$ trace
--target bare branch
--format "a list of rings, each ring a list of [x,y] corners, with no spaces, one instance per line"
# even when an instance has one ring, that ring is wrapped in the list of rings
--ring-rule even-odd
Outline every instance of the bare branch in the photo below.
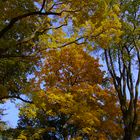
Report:
[[[140,81],[140,51],[135,42],[134,40],[136,51],[137,51],[138,65],[138,73],[135,87],[135,106],[137,104],[138,96],[139,89]]]
[[[82,39],[84,39],[84,37],[80,37],[70,42],[64,44],[58,47],[58,48],[62,48],[66,46],[70,45],[74,43],[78,43],[76,42]]]
[[[123,94],[125,101],[126,99],[126,70],[124,64],[123,66],[122,74],[123,86]]]
[[[117,58],[118,56],[118,63],[120,75],[120,78],[122,78],[122,72],[121,67],[122,69],[121,64],[121,59],[120,50],[118,50],[117,54],[118,54]]]
[[[40,11],[41,13],[44,8],[46,1],[47,0],[43,0],[42,7],[41,7]]]
[[[1,97],[0,98],[1,101],[5,99],[9,99],[13,98],[18,99],[26,103],[28,103],[32,104],[34,102],[27,100],[26,100],[20,97],[20,96],[13,95],[10,95]]]
[[[113,62],[111,54],[111,50],[109,48],[108,53],[109,57],[111,66],[114,79],[118,79],[117,78],[114,65]],[[119,83],[118,82],[118,84],[119,84]]]
[[[53,9],[56,9],[53,7],[63,4],[63,2],[58,2],[60,3],[55,3],[47,10],[50,11]]]

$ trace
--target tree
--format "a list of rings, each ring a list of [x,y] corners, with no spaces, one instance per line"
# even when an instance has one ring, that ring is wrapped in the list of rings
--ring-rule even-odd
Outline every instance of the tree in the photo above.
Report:
[[[114,40],[118,42],[121,31],[120,32],[121,25],[118,17],[119,13],[119,7],[116,1],[112,1],[108,0],[104,1],[96,0],[97,1],[89,0],[87,3],[87,0],[80,1],[68,0],[51,0],[49,1],[45,0],[41,1],[39,0],[33,1],[29,0],[25,1],[16,1],[13,0],[9,1],[3,1],[1,7],[0,6],[1,13],[5,13],[1,17],[0,43],[3,45],[0,48],[0,68],[1,66],[0,75],[0,88],[2,92],[0,100],[12,98],[17,98],[30,103],[36,102],[39,97],[37,96],[32,96],[35,94],[30,94],[31,89],[26,90],[25,88],[28,83],[27,76],[30,72],[36,75],[41,72],[32,72],[36,69],[38,71],[43,67],[42,63],[49,53],[59,53],[59,51],[49,51],[57,48],[59,49],[71,45],[79,45],[86,44],[88,49],[97,47],[99,45],[105,48]],[[77,90],[80,92],[78,88],[82,88],[81,98],[76,93],[73,98],[71,91],[75,89],[68,88],[73,84],[74,81],[67,81],[67,78],[71,77],[71,72],[67,73],[66,70],[61,76],[61,68],[58,76],[48,73],[49,84],[46,90],[50,90],[50,95],[54,95],[51,91],[58,92],[62,97],[63,101],[60,105],[62,110],[59,110],[62,118],[66,110],[64,105],[67,98],[69,99],[69,105],[74,104],[79,106],[85,104],[85,118],[92,116],[92,122],[101,121],[100,117],[100,102],[92,101],[95,106],[93,107],[89,102],[92,95],[86,96],[85,94],[95,90],[98,91],[98,89],[106,95],[106,93],[112,93],[110,89],[106,91],[94,83],[102,84],[103,76],[98,67],[97,61],[92,61],[90,57],[88,57],[93,63],[83,71],[80,78],[76,74],[74,75],[82,80],[86,83],[80,86],[76,85]],[[93,127],[97,128],[96,124],[88,122],[88,118],[82,126],[78,126],[74,123],[78,129],[82,131],[82,135],[93,137],[95,133],[91,134],[90,132],[94,130],[89,127]],[[34,83],[43,84],[42,73],[39,78],[42,82],[35,80],[31,81],[36,85],[37,90],[41,91],[40,86]],[[20,95],[25,92],[29,99],[33,99],[33,102],[23,99]],[[76,113],[82,116],[82,113],[75,110],[70,106],[70,113]],[[74,71],[80,66],[81,68],[80,61],[78,65],[73,65]],[[97,76],[94,70],[95,64],[97,67],[97,73],[102,75]],[[109,136],[114,138],[117,132],[113,134],[108,134]],[[95,111],[96,107],[99,109],[99,114]],[[45,95],[43,92],[39,92],[40,96]],[[70,91],[70,94],[64,94],[64,92]],[[61,84],[57,80],[62,78]],[[36,109],[32,104],[29,107]],[[81,116],[78,121],[83,121]],[[14,7],[15,11],[11,13],[11,11]],[[94,90],[92,83],[96,85]],[[85,97],[85,101],[79,100]],[[103,134],[102,137],[106,137],[107,134]],[[65,74],[65,78],[63,80],[63,74]],[[76,135],[80,135],[79,130]],[[51,70],[48,66],[46,69]],[[75,47],[71,49],[75,51]],[[112,97],[108,96],[108,100]],[[30,112],[34,116],[34,112]],[[113,125],[115,121],[111,121]],[[53,105],[50,101],[50,106]],[[114,102],[114,107],[117,108]],[[58,113],[55,109],[54,112]],[[51,99],[51,96],[47,96]],[[115,102],[117,100],[113,98]],[[86,128],[88,124],[89,128]],[[90,72],[91,75],[87,74]]]
[[[20,93],[23,93],[22,90],[27,82],[27,75],[33,71],[35,66],[43,55],[40,53],[50,47],[39,44],[44,37],[53,42],[53,47],[63,47],[68,45],[72,43],[79,43],[82,39],[90,37],[90,39],[94,39],[99,43],[99,39],[103,42],[108,40],[109,41],[105,35],[110,34],[115,35],[117,30],[116,29],[120,27],[118,18],[117,17],[117,5],[111,4],[110,0],[103,2],[97,0],[95,3],[91,0],[87,2],[87,1],[78,2],[73,0],[72,1],[62,0],[55,1],[53,0],[49,1],[45,0],[37,0],[33,1],[29,0],[25,1],[12,0],[10,1],[2,1],[0,8],[1,13],[2,13],[0,25],[0,41],[1,45],[0,50],[0,65],[1,69],[0,80],[0,87],[1,91],[4,91],[2,97],[1,95],[0,100],[11,98],[17,98],[23,100],[20,95]],[[67,26],[70,22],[74,23],[72,27],[74,32],[76,31],[77,33],[69,39],[58,42],[58,40],[52,40],[56,29],[58,29],[64,26]],[[87,27],[82,37],[80,34],[81,29]],[[114,22],[115,17],[116,24],[113,25],[112,22]],[[55,43],[60,44],[60,46],[55,46]],[[40,34],[43,35],[39,38],[38,38]],[[80,31],[78,28],[80,26]]]
[[[34,53],[38,50],[37,43],[38,39],[37,38],[40,32],[44,32],[43,31],[48,29],[48,24],[51,29],[50,21],[46,20],[50,18],[47,18],[43,16],[55,15],[59,15],[59,17],[61,13],[52,12],[50,11],[54,8],[51,6],[55,3],[51,3],[54,1],[50,1],[50,4],[47,3],[47,7],[48,6],[52,7],[51,9],[44,12],[43,13],[46,4],[46,0],[40,1],[39,2],[29,0],[25,1],[12,0],[10,1],[2,1],[0,7],[1,14],[2,14],[0,23],[1,27],[0,28],[0,45],[1,43],[0,50],[0,83],[1,95],[0,100],[12,98],[12,99],[15,98],[19,99],[23,101],[30,102],[21,98],[22,91],[24,88],[27,82],[27,75],[33,71],[34,69],[34,65],[38,62],[39,56],[39,54]],[[41,27],[40,23],[42,22],[45,21],[45,22]],[[35,4],[35,2],[39,5],[37,7]],[[42,5],[40,9],[39,4],[43,4]],[[44,26],[46,26],[45,30]]]
[[[19,124],[20,128],[45,128],[45,133],[57,136],[61,137],[65,139],[69,137],[73,138],[104,139],[108,139],[110,138],[117,139],[119,134],[121,136],[120,112],[116,97],[112,88],[107,89],[102,87],[103,78],[104,74],[99,68],[100,66],[97,60],[89,55],[80,47],[73,45],[73,46],[64,48],[60,50],[52,50],[48,51],[46,57],[43,61],[40,67],[41,69],[38,71],[36,73],[35,79],[32,79],[31,82],[30,89],[32,89],[32,96],[34,104],[30,105],[30,104],[21,107],[21,116]],[[113,110],[108,110],[108,106],[112,106]]]
[[[0,100],[6,99],[13,98],[21,99],[23,101],[27,101],[20,97],[20,94],[22,94],[22,90],[25,85],[26,85],[27,81],[27,77],[28,73],[32,72],[33,68],[33,65],[36,60],[31,57],[27,57],[28,55],[33,53],[33,49],[31,43],[25,44],[19,44],[20,41],[29,36],[34,32],[36,27],[35,22],[36,20],[37,22],[37,18],[34,17],[29,20],[15,20],[22,15],[23,15],[29,11],[32,11],[36,9],[35,6],[32,1],[28,0],[29,1],[15,1],[11,0],[13,1],[2,1],[0,7],[1,15],[2,13],[1,19],[0,26],[1,24],[0,31],[0,45],[1,43],[0,50],[0,85],[1,93]]]
[[[122,28],[123,32],[120,43],[116,45],[116,43],[112,48],[112,46],[105,49],[105,58],[107,65],[109,71],[113,80],[113,83],[115,88],[118,95],[119,100],[123,117],[124,129],[124,140],[130,140],[134,139],[134,135],[136,128],[137,130],[138,110],[138,99],[140,80],[140,54],[139,37],[139,33],[140,29],[139,24],[140,19],[139,10],[139,5],[140,3],[137,1],[121,1],[121,14]]]

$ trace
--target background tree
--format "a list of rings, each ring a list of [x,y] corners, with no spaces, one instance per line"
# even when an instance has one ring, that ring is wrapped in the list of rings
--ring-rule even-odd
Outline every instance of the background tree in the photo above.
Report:
[[[140,80],[140,48],[139,41],[140,27],[139,23],[140,23],[139,1],[121,1],[121,14],[120,19],[121,17],[123,34],[120,42],[118,45],[114,44],[114,46],[108,47],[105,51],[105,58],[107,65],[108,69],[113,80],[113,83],[115,88],[118,95],[119,100],[123,116],[124,128],[124,140],[130,140],[134,139],[134,135],[136,128],[137,130],[138,110],[138,99]]]
[[[19,95],[21,91],[20,91],[27,78],[26,77],[27,73],[33,68],[32,65],[32,59],[30,58],[26,58],[25,60],[25,56],[33,51],[31,45],[27,44],[22,45],[18,45],[17,42],[30,35],[33,31],[35,27],[35,24],[33,23],[33,19],[29,21],[30,20],[24,20],[16,22],[15,23],[14,25],[10,26],[14,18],[20,15],[25,13],[27,11],[31,10],[35,10],[35,7],[31,1],[6,1],[2,1],[0,5],[0,11],[2,16],[0,18],[0,46],[0,89],[1,91],[0,100],[15,97],[20,98]]]
[[[62,138],[63,139],[70,138],[105,139],[117,139],[118,135],[121,136],[120,112],[116,97],[112,88],[107,89],[102,87],[104,73],[99,69],[100,65],[99,65],[98,61],[89,55],[80,47],[74,45],[70,47],[66,47],[60,50],[51,50],[46,53],[46,58],[42,63],[40,67],[41,68],[36,74],[35,79],[31,79],[31,85],[28,89],[32,89],[32,96],[34,104],[29,104],[24,106],[20,108],[21,114],[19,124],[19,128],[39,128],[45,128],[45,132],[41,135],[47,135],[53,137],[53,135],[58,139]],[[108,110],[110,105],[114,110]]]

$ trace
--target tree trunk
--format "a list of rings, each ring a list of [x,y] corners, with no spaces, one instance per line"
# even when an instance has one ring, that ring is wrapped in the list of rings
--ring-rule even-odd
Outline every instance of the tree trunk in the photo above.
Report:
[[[135,130],[132,125],[133,124],[130,124],[124,128],[124,135],[123,140],[134,140],[134,134]]]

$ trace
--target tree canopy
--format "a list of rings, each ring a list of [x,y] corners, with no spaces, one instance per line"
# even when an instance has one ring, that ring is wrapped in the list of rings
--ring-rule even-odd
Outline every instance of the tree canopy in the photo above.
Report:
[[[2,131],[3,135],[12,136],[13,138],[28,139],[32,138],[37,139],[79,139],[83,140],[88,139],[99,139],[103,140],[116,139],[133,140],[138,133],[139,125],[139,106],[140,72],[140,48],[139,43],[140,27],[140,2],[135,0],[120,1],[116,0],[84,0],[80,1],[72,0],[9,0],[1,1],[0,8],[1,15],[0,18],[0,58],[0,102],[1,104],[10,99],[14,100],[19,98],[22,102],[19,106],[19,120],[17,129]],[[104,66],[100,65],[100,61],[105,62]],[[0,114],[3,115],[3,108]],[[17,132],[14,135],[13,131]]]

